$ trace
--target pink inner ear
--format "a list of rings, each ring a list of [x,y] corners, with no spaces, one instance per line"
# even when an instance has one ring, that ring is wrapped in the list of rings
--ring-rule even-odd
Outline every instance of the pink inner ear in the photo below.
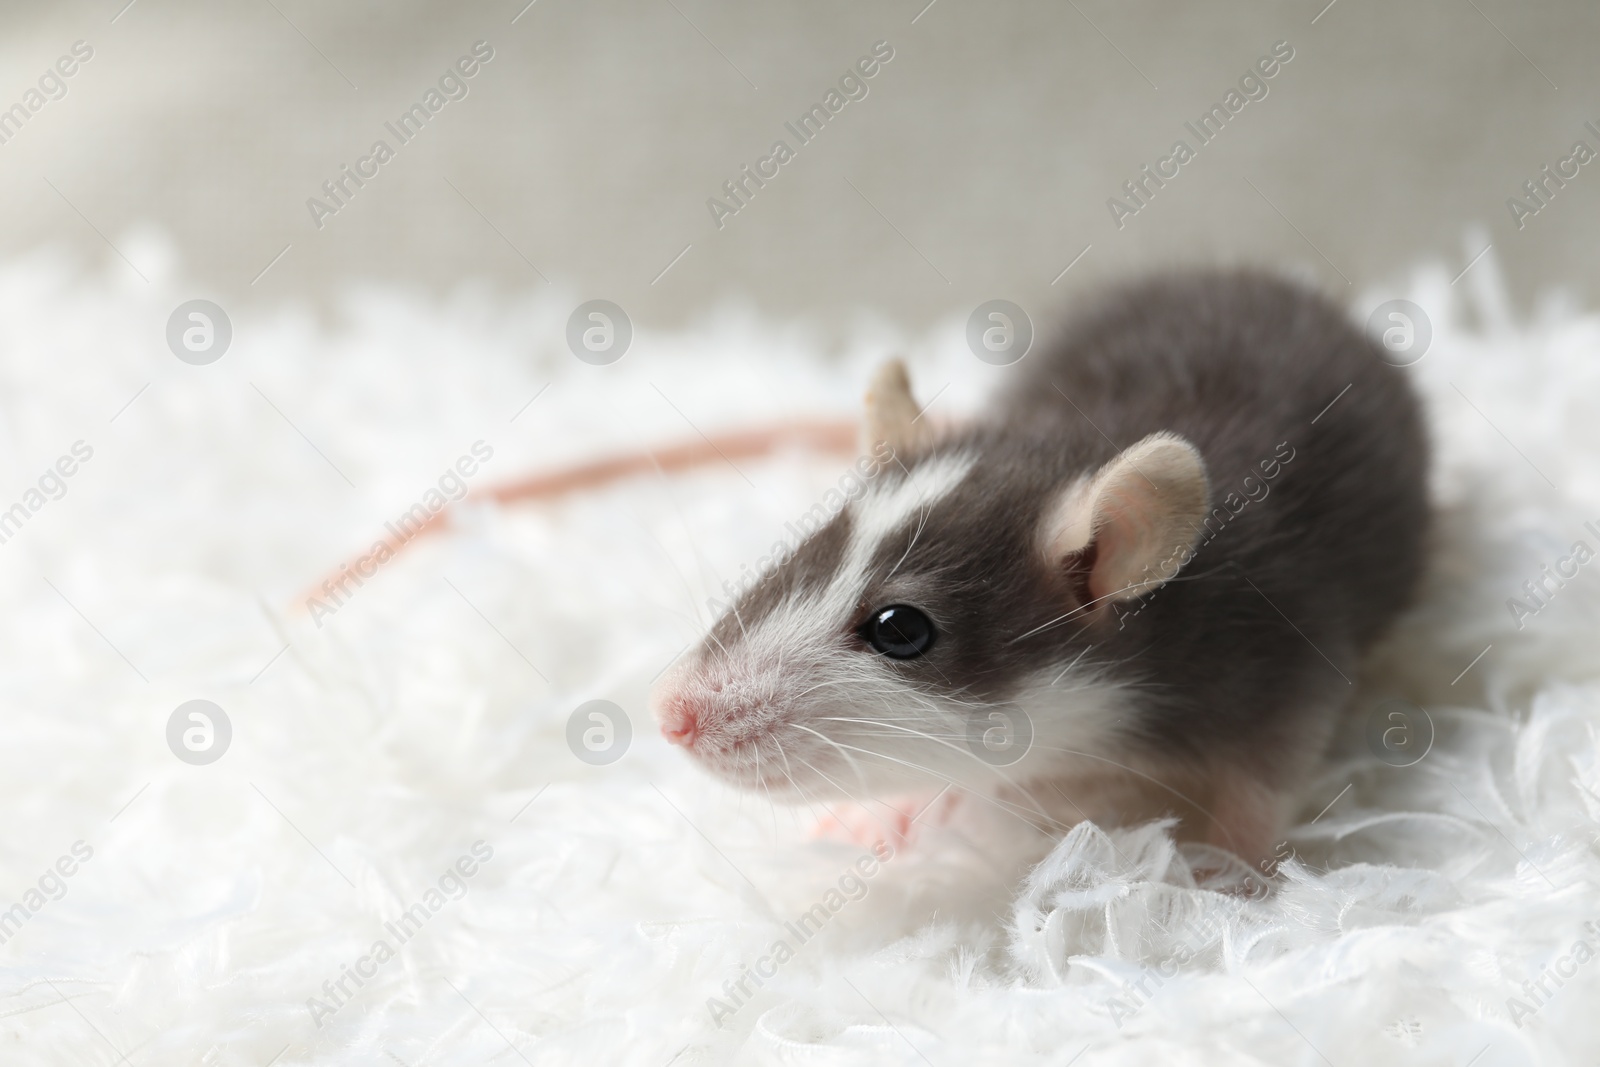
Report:
[[[1158,432],[1142,440],[1100,470],[1092,479],[1080,479],[1065,490],[1047,519],[1046,551],[1067,566],[1083,604],[1138,596],[1170,579],[1183,562],[1200,529],[1210,493],[1202,459],[1191,444],[1173,435]]]
[[[1157,503],[1152,489],[1136,473],[1133,478],[1105,487],[1097,502],[1098,519],[1090,549],[1094,554],[1088,579],[1088,591],[1092,600],[1110,597],[1141,579],[1136,572],[1148,542],[1155,538],[1158,532],[1152,521]]]

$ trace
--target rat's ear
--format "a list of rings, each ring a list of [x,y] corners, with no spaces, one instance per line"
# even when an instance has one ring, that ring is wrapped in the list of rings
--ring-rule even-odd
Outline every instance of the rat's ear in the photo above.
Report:
[[[912,394],[908,375],[903,362],[897,358],[887,361],[878,368],[865,395],[865,407],[861,435],[862,454],[873,453],[878,442],[886,442],[895,453],[911,453],[927,443],[932,439],[932,429],[928,422],[920,417],[921,411]]]
[[[1087,564],[1086,589],[1090,601],[1131,599],[1157,587],[1178,573],[1197,539],[1209,504],[1209,484],[1202,458],[1193,445],[1180,436],[1163,432],[1144,437],[1093,474],[1073,484],[1047,514],[1043,549],[1055,564],[1068,565],[1075,554]]]

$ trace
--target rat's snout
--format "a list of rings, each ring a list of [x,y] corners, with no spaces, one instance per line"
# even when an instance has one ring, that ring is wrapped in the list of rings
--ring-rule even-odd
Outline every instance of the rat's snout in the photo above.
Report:
[[[662,701],[657,712],[662,735],[670,742],[687,748],[693,745],[700,732],[700,716],[696,707],[685,697],[674,695]]]

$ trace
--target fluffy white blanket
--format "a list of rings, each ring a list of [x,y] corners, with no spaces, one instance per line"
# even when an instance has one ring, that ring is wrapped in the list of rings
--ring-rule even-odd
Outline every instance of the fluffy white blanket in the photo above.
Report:
[[[995,1063],[1474,1064],[1592,1063],[1600,1052],[1600,894],[1596,575],[1590,562],[1529,617],[1506,606],[1600,524],[1600,318],[1553,302],[1527,321],[1510,315],[1489,258],[1451,287],[1447,272],[1420,271],[1407,293],[1432,316],[1433,348],[1411,372],[1429,400],[1441,520],[1425,599],[1372,664],[1336,755],[1306,791],[1273,894],[1256,901],[1198,890],[1162,827],[1079,828],[1051,848],[1014,823],[957,820],[879,864],[853,846],[808,838],[816,815],[715,786],[656,735],[644,705],[648,683],[706,622],[706,601],[839,477],[838,463],[800,455],[625,482],[547,506],[460,511],[454,529],[379,564],[329,613],[304,611],[304,586],[340,561],[354,562],[481,440],[493,453],[463,480],[476,487],[597,455],[790,416],[851,412],[871,364],[899,346],[937,414],[973,408],[1001,372],[970,357],[956,323],[914,340],[864,320],[849,351],[825,354],[806,332],[728,311],[695,335],[664,335],[641,323],[626,358],[607,368],[577,362],[562,341],[575,293],[509,304],[469,290],[441,303],[396,291],[355,293],[337,322],[293,310],[235,315],[231,350],[210,367],[179,363],[162,336],[170,311],[199,292],[169,262],[145,284],[120,269],[92,275],[45,257],[0,268],[1,511],[44,483],[44,502],[0,548],[3,845],[0,916],[0,1061],[9,1064],[407,1064]],[[1435,736],[1419,764],[1390,767],[1366,743],[1369,714],[1396,697],[1426,708]],[[175,708],[199,698],[223,708],[233,733],[222,757],[198,766],[177,759],[166,734]],[[590,699],[618,704],[633,728],[622,758],[594,767],[568,749],[569,717]],[[93,453],[59,483],[44,475],[81,440]]]

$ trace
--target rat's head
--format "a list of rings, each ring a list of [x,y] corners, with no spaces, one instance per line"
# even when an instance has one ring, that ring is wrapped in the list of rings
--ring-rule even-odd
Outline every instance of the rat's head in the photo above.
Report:
[[[1200,454],[1179,436],[1156,433],[1095,467],[1050,452],[1062,444],[997,427],[938,436],[919,417],[901,364],[890,363],[868,393],[865,433],[876,466],[862,491],[735,601],[700,644],[657,685],[652,702],[664,735],[726,781],[788,798],[876,794],[947,782],[980,787],[1046,772],[1054,755],[1108,742],[1125,680],[1094,655],[1093,644],[1117,627],[1115,605],[1145,595],[1173,576],[1189,556],[1210,496]],[[1015,729],[1032,735],[1027,752],[995,760],[984,748],[985,731]]]

